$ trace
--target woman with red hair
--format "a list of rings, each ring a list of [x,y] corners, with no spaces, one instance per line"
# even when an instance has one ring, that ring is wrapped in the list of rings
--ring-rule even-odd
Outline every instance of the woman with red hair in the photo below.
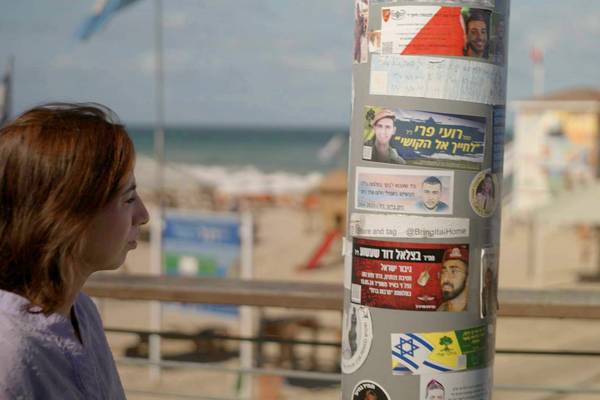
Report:
[[[95,104],[60,104],[40,106],[26,112],[0,130],[0,399],[124,399],[125,395],[95,305],[81,290],[88,277],[96,271],[117,269],[124,262],[127,252],[136,247],[140,226],[148,222],[148,212],[136,192],[134,169],[135,155],[132,141],[109,109]]]

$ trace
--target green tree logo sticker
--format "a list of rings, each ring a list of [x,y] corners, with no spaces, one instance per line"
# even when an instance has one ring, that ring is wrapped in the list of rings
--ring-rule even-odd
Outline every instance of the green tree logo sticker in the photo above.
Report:
[[[450,352],[450,350],[448,346],[452,344],[453,342],[453,340],[451,338],[447,336],[444,336],[440,339],[439,344],[445,347],[441,350],[445,352]]]

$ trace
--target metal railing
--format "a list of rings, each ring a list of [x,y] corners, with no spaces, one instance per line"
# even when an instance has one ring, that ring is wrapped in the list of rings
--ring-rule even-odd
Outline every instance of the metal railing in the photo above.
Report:
[[[342,310],[344,289],[342,285],[322,283],[303,283],[284,281],[271,281],[177,277],[138,275],[98,274],[87,281],[84,291],[91,296],[101,298],[191,303],[222,304],[312,310]],[[500,289],[499,294],[500,307],[498,317],[573,319],[586,320],[600,320],[600,291],[591,289]],[[206,370],[259,375],[263,374],[321,381],[339,382],[342,374],[271,368],[232,368],[203,363],[162,360],[158,362],[142,359],[123,357],[115,359],[120,364],[202,369]],[[340,346],[337,342],[294,340],[265,337],[246,337],[214,334],[208,336],[204,334],[201,339],[212,339],[275,343],[295,345]],[[508,385],[494,385],[495,390],[532,391],[551,392],[557,394],[571,393],[600,394],[600,389],[565,386]],[[600,353],[591,351],[496,349],[497,354],[518,355],[597,357]],[[159,332],[113,328],[108,327],[106,332],[135,334],[139,336],[157,334],[164,338],[190,340],[199,339],[199,335],[190,335],[177,332]],[[181,394],[138,391],[130,391],[134,393],[179,398],[199,398]]]

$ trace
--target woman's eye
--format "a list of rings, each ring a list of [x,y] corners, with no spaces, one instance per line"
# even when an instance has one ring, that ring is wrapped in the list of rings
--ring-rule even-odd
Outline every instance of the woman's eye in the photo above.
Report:
[[[135,201],[135,197],[133,197],[131,198],[126,200],[126,203],[131,204]]]

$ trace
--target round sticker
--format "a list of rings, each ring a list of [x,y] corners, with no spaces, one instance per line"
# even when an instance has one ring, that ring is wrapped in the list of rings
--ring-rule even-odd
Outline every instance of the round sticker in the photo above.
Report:
[[[487,169],[478,173],[471,182],[469,192],[469,199],[472,208],[476,214],[482,217],[490,217],[495,211],[499,198],[497,178],[493,175],[489,169]]]
[[[390,398],[383,388],[378,384],[372,381],[362,381],[357,384],[353,390],[353,400],[389,400]]]
[[[367,357],[370,349],[373,337],[371,317],[368,307],[357,305],[350,303],[348,310],[344,313],[343,322],[342,355],[341,365],[343,373],[348,374],[352,373],[358,369],[363,364]]]

